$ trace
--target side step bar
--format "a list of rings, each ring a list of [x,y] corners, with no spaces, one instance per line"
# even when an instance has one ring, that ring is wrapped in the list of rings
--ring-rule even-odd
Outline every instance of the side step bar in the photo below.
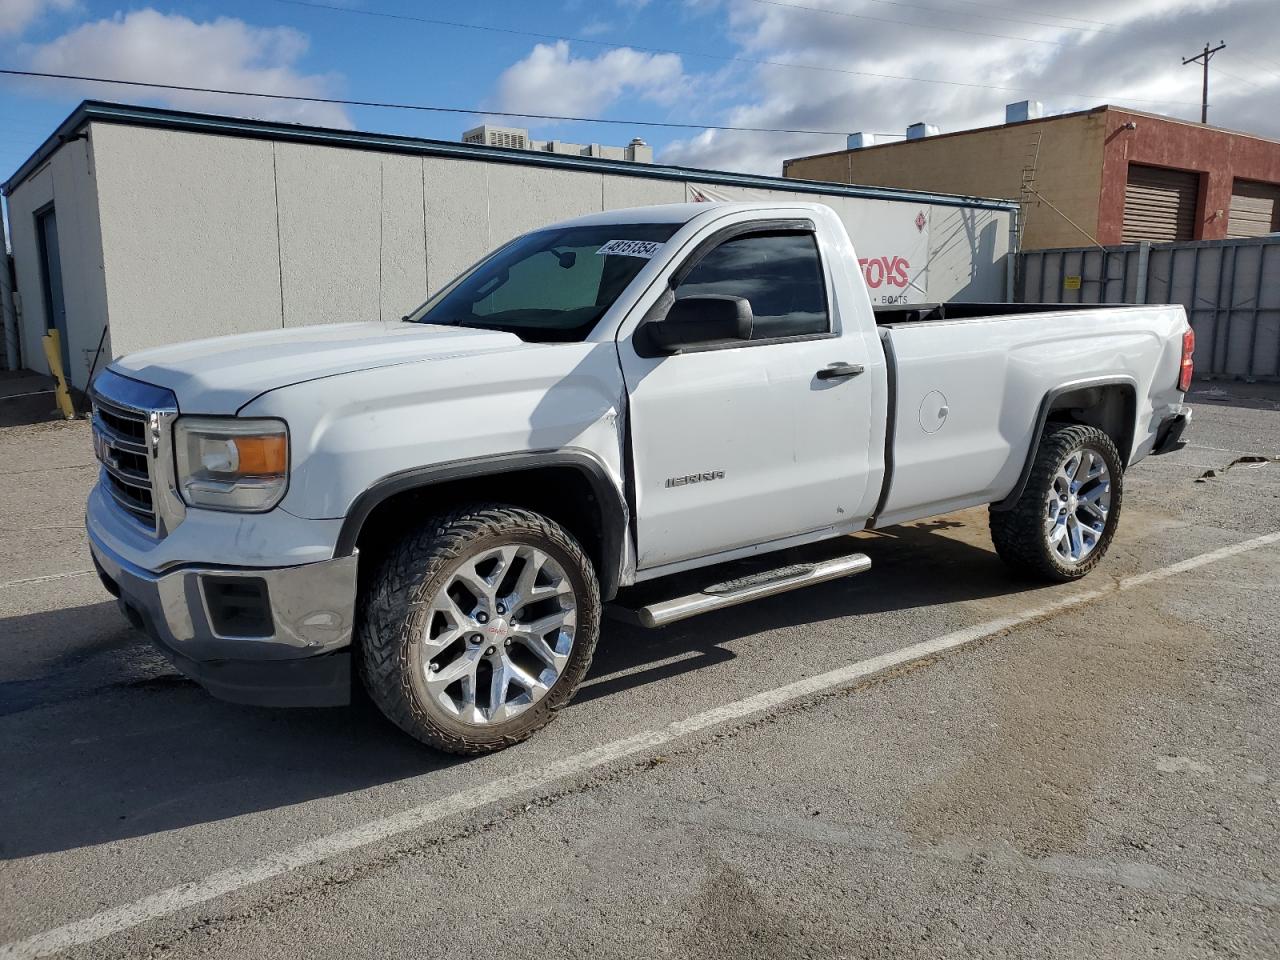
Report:
[[[862,552],[816,562],[795,564],[712,585],[696,593],[652,603],[635,609],[610,604],[608,612],[611,616],[650,628],[657,628],[701,614],[866,571],[871,565],[871,559]]]

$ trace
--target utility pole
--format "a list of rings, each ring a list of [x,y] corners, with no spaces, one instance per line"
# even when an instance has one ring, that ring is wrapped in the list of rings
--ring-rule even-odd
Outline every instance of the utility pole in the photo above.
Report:
[[[1220,41],[1219,45],[1212,48],[1206,43],[1203,52],[1195,56],[1183,59],[1181,64],[1185,65],[1195,62],[1203,62],[1203,69],[1201,124],[1207,124],[1208,98],[1209,72],[1209,62],[1212,56],[1225,47],[1225,42]]]

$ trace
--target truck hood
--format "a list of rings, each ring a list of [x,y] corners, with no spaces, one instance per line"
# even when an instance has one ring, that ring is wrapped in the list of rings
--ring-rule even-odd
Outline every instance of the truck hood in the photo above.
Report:
[[[387,366],[523,348],[525,344],[514,334],[470,328],[426,325],[398,321],[318,325],[190,341],[131,354],[114,361],[110,367],[124,376],[173,390],[181,412],[230,415],[258,395],[274,389],[321,378]]]

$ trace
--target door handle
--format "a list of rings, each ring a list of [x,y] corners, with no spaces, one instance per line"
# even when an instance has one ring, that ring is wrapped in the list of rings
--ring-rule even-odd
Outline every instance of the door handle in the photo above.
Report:
[[[818,370],[816,374],[818,379],[825,380],[840,379],[860,375],[864,370],[864,365],[838,362]]]

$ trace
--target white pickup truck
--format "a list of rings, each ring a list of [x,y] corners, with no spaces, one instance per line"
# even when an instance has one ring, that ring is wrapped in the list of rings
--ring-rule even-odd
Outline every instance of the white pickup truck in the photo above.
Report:
[[[219,697],[248,704],[325,705],[349,702],[353,662],[371,698],[402,729],[432,746],[466,754],[496,749],[528,737],[568,703],[591,663],[606,602],[650,626],[867,569],[871,561],[844,535],[988,503],[997,552],[1023,573],[1060,582],[1082,577],[1101,560],[1117,528],[1124,472],[1143,457],[1182,445],[1194,341],[1182,308],[948,304],[873,311],[848,235],[832,210],[812,203],[731,203],[660,206],[590,215],[521,236],[492,253],[401,321],[324,325],[185,343],[123,357],[92,384],[94,440],[102,470],[86,511],[92,553],[105,585],[181,670]],[[664,596],[663,583],[686,582],[701,567],[706,587]],[[822,557],[796,563],[794,548],[822,541]],[[756,564],[745,577],[730,563],[749,556]]]

